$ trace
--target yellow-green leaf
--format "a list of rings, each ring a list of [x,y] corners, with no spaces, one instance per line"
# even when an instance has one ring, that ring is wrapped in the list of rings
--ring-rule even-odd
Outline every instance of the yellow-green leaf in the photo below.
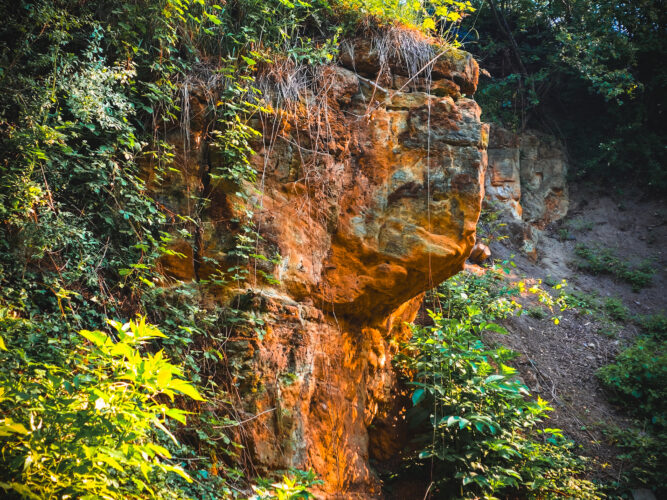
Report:
[[[104,345],[108,338],[106,334],[100,331],[81,330],[79,333],[85,338],[97,346],[100,347]]]
[[[429,17],[423,20],[423,28],[427,30],[435,30],[436,28],[435,21],[431,18]]]
[[[199,393],[194,386],[186,381],[179,379],[173,379],[170,384],[170,388],[174,390],[192,398],[199,401],[206,401]]]

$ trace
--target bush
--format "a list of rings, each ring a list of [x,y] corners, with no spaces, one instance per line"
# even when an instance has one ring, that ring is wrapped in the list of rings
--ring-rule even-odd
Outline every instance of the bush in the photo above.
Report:
[[[651,335],[638,337],[634,343],[619,354],[614,363],[602,367],[597,374],[611,401],[621,406],[624,411],[635,419],[632,425],[624,429],[610,428],[607,435],[623,450],[619,458],[626,460],[631,465],[626,475],[627,486],[645,485],[667,494],[667,483],[664,472],[667,468],[667,452],[664,447],[667,437],[667,340]]]
[[[177,474],[187,481],[192,481],[181,467],[171,462],[171,454],[160,442],[160,435],[176,440],[168,429],[173,422],[185,423],[186,412],[168,404],[177,394],[196,400],[202,399],[193,385],[183,379],[180,368],[165,358],[162,351],[152,354],[142,353],[139,348],[148,341],[165,335],[142,319],[124,324],[110,322],[113,328],[111,334],[84,330],[79,334],[90,342],[72,351],[67,366],[32,361],[22,349],[0,344],[0,407],[3,417],[0,421],[0,445],[4,465],[0,474],[0,488],[31,498],[73,497],[106,498],[140,498],[166,496],[160,490],[167,474]]]
[[[656,339],[660,339],[664,340],[667,339],[667,316],[663,313],[655,314],[643,316],[638,316],[634,319],[646,334]]]
[[[549,405],[543,399],[531,400],[527,389],[519,379],[516,370],[507,364],[517,354],[503,347],[489,348],[482,342],[482,331],[506,332],[492,321],[520,310],[511,297],[527,286],[507,286],[497,272],[489,271],[483,277],[462,273],[442,285],[438,293],[442,314],[431,313],[432,327],[413,326],[413,335],[394,360],[409,385],[413,387],[412,398],[413,407],[408,410],[409,423],[419,431],[413,450],[408,453],[407,465],[432,468],[434,479],[434,494],[440,498],[458,497],[475,498],[490,496],[547,498],[555,494],[575,498],[600,498],[594,485],[580,477],[585,470],[583,460],[571,452],[573,444],[566,440],[559,429],[539,429],[539,424],[548,417]],[[533,292],[546,302],[538,290]]]
[[[627,307],[623,303],[622,299],[611,297],[606,299],[604,304],[604,308],[606,312],[613,320],[622,321],[627,321],[630,317],[630,313]]]
[[[305,500],[315,498],[313,494],[309,492],[309,488],[324,483],[320,480],[316,479],[316,475],[312,470],[306,471],[295,469],[291,469],[287,474],[283,475],[281,481],[258,480],[258,485],[253,486],[254,494],[249,500]]]
[[[611,400],[623,406],[626,411],[634,416],[651,419],[651,424],[665,426],[667,422],[667,349],[667,342],[647,337],[641,337],[636,340],[634,344],[620,353],[614,363],[602,367],[598,373],[598,377],[609,393]]]
[[[594,274],[611,274],[619,279],[628,283],[632,286],[633,291],[637,292],[651,284],[652,277],[656,272],[649,261],[645,261],[638,265],[634,266],[618,258],[611,249],[597,247],[592,248],[582,244],[578,244],[575,248],[575,253],[579,258],[575,263],[578,268],[587,272]]]

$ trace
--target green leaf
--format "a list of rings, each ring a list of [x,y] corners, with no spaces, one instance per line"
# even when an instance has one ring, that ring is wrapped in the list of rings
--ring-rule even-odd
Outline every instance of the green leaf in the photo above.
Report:
[[[415,406],[424,398],[425,394],[425,389],[421,388],[415,391],[412,396],[412,401],[414,406]]]
[[[3,423],[0,423],[0,436],[8,436],[12,434],[21,434],[25,435],[29,434],[28,429],[20,423],[14,421],[10,418],[6,418]]]
[[[169,384],[169,388],[188,396],[198,401],[206,401],[199,393],[195,387],[186,381],[181,379],[172,379],[171,383]]]
[[[177,474],[187,481],[189,483],[193,482],[192,478],[182,469],[179,467],[168,465],[164,464],[166,465],[161,465],[162,470],[173,472]]]
[[[186,416],[189,412],[175,408],[170,408],[165,411],[165,413],[167,416],[185,425],[186,423]]]
[[[504,375],[496,374],[488,376],[484,381],[484,384],[487,384],[503,380],[506,378]]]
[[[99,347],[103,346],[108,340],[108,335],[100,331],[80,330],[79,334],[91,342],[95,345]]]

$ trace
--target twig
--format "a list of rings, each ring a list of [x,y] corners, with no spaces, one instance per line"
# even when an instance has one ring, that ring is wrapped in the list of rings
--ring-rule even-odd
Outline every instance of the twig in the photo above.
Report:
[[[259,413],[245,420],[232,424],[220,426],[215,426],[212,428],[219,429],[224,428],[237,427],[241,425],[251,421],[258,418],[264,414],[271,412],[276,410],[276,408],[270,408]]]

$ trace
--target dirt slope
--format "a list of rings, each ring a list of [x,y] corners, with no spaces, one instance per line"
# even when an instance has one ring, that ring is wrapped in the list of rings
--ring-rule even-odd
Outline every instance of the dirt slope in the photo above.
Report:
[[[571,209],[566,219],[548,227],[540,243],[538,261],[533,262],[502,242],[491,245],[496,259],[511,258],[517,264],[515,279],[557,281],[567,279],[569,291],[583,292],[603,306],[609,299],[617,298],[628,310],[628,316],[659,313],[667,311],[667,255],[664,245],[667,241],[667,205],[664,200],[643,199],[633,192],[610,194],[590,188],[574,188],[571,193]],[[602,425],[611,424],[624,428],[627,421],[606,399],[595,376],[596,369],[613,360],[615,356],[638,332],[638,327],[629,320],[624,321],[612,320],[603,313],[586,314],[581,309],[564,311],[559,326],[535,312],[510,319],[505,323],[510,335],[489,335],[487,340],[499,342],[522,354],[515,364],[534,395],[550,401],[555,411],[547,426],[561,428],[582,447],[581,451],[596,461],[597,476],[601,479],[616,479],[627,465],[616,459],[617,450],[604,439]],[[622,260],[636,264],[645,259],[650,259],[655,273],[649,286],[634,293],[630,285],[606,274],[596,276],[580,271],[574,264],[577,258],[574,251],[577,244],[610,249]]]

